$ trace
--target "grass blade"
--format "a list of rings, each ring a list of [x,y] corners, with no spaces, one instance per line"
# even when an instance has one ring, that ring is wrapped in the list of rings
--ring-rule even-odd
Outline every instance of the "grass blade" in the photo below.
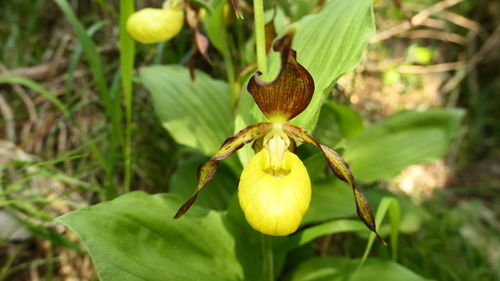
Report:
[[[30,79],[24,77],[16,76],[8,76],[0,78],[0,84],[7,83],[17,84],[22,85],[29,88],[43,96],[52,103],[66,115],[68,115],[69,111],[67,107],[62,103],[59,100],[56,96],[46,89],[40,84]]]
[[[124,183],[124,188],[125,192],[130,191],[131,171],[131,154],[132,126],[132,116],[133,80],[132,82],[135,53],[135,43],[128,33],[126,31],[126,23],[128,18],[134,11],[134,0],[120,0],[120,64],[122,85],[125,102],[126,116],[126,129],[125,134],[124,155],[125,165],[124,176],[125,174]]]
[[[117,158],[116,149],[120,144],[122,139],[120,101],[118,97],[109,91],[107,84],[101,57],[98,52],[95,44],[85,29],[76,16],[67,0],[54,0],[66,17],[80,41],[83,48],[83,52],[88,62],[90,70],[94,79],[101,97],[104,103],[107,118],[111,125],[110,148],[106,150],[107,154],[106,160],[107,164],[106,170],[106,186],[108,190],[106,197],[110,199],[114,198],[118,192],[116,185],[113,180],[115,173],[116,160]]]
[[[391,246],[392,260],[397,261],[398,240],[400,219],[400,211],[399,202],[394,198],[384,197],[380,203],[377,210],[376,217],[376,224],[379,229],[387,213],[389,214],[389,216],[391,227]],[[374,233],[371,233],[361,261],[360,266],[364,263],[369,254],[376,236]]]

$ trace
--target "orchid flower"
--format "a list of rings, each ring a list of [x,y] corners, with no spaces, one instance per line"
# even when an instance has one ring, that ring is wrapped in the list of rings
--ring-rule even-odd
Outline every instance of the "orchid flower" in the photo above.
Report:
[[[183,26],[184,20],[184,3],[180,0],[168,0],[163,3],[162,8],[145,8],[134,13],[128,18],[126,28],[131,37],[140,42],[146,44],[157,43],[169,40],[176,36],[179,33]]]
[[[305,110],[311,99],[314,91],[314,80],[305,68],[296,61],[296,52],[290,48],[293,35],[287,35],[274,43],[274,49],[281,52],[281,70],[277,78],[271,82],[264,82],[258,77],[262,74],[258,71],[250,80],[247,87],[259,108],[269,121],[252,125],[240,131],[230,138],[226,139],[218,152],[198,168],[198,186],[192,197],[180,208],[174,218],[178,218],[184,214],[194,202],[199,193],[216,172],[218,162],[226,158],[245,145],[254,142],[254,147],[261,148],[248,162],[241,175],[238,190],[239,203],[248,223],[256,230],[268,235],[283,236],[296,232],[311,201],[311,183],[306,168],[300,159],[293,153],[296,141],[314,145],[322,151],[331,169],[338,178],[352,186],[358,215],[368,228],[376,233],[374,214],[367,200],[358,188],[349,166],[337,152],[321,144],[307,131],[287,122]]]

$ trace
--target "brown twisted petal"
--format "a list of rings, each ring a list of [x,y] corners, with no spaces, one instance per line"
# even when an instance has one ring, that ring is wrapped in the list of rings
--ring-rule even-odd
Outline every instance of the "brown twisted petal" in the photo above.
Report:
[[[320,144],[311,134],[299,127],[289,124],[283,124],[283,131],[288,135],[299,140],[303,143],[312,144],[321,149],[330,167],[336,176],[341,180],[349,184],[352,188],[354,195],[357,213],[366,226],[376,234],[379,241],[385,245],[386,244],[382,237],[379,236],[376,230],[375,217],[367,199],[361,192],[356,185],[356,183],[350,168],[343,158],[336,152],[330,148]]]
[[[250,126],[240,131],[230,138],[226,139],[217,153],[206,162],[201,165],[198,169],[198,185],[196,190],[190,199],[180,207],[174,218],[178,218],[188,211],[188,210],[195,201],[198,194],[203,188],[213,177],[216,171],[218,164],[218,162],[228,157],[243,146],[268,133],[272,127],[272,123],[259,123]]]
[[[306,108],[310,101],[314,92],[314,82],[312,77],[306,69],[296,61],[296,52],[290,48],[292,39],[292,35],[287,35],[274,44],[274,49],[281,51],[281,70],[277,78],[271,82],[264,82],[258,77],[262,74],[258,71],[250,80],[247,89],[252,95],[259,108],[269,120],[277,123],[281,123],[290,120],[299,114]]]

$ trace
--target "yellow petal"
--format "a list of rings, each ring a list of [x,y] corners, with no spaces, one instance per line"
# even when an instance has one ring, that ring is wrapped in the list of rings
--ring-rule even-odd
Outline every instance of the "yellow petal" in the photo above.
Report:
[[[184,14],[182,9],[170,8],[164,9],[146,8],[132,14],[127,21],[127,31],[134,39],[145,44],[162,42],[170,39],[177,35],[180,31],[184,22]]]
[[[240,205],[249,224],[255,229],[265,234],[278,236],[282,236],[290,234],[296,231],[303,217],[309,206],[311,197],[311,184],[307,171],[302,162],[296,155],[288,151],[284,153],[283,170],[273,173],[270,164],[270,158],[268,149],[263,149],[252,158],[242,172],[240,180],[238,194]]]

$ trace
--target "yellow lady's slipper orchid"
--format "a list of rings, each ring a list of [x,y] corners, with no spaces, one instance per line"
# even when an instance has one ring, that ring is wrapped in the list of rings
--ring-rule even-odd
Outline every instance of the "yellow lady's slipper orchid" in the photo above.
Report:
[[[302,128],[286,123],[304,110],[310,102],[314,89],[314,82],[307,70],[296,61],[296,52],[290,48],[293,35],[287,35],[274,43],[274,49],[281,51],[282,66],[278,77],[273,82],[265,82],[259,79],[260,73],[256,73],[250,80],[247,87],[260,109],[271,122],[257,123],[242,130],[224,142],[218,152],[208,161],[201,165],[198,171],[198,185],[194,194],[178,211],[175,218],[182,216],[194,202],[198,194],[214,175],[219,161],[228,157],[246,144],[257,141],[263,145],[257,145],[260,149],[247,164],[241,175],[238,190],[239,203],[248,222],[253,228],[265,234],[280,236],[291,234],[297,230],[303,217],[309,206],[311,197],[311,184],[307,171],[302,162],[292,151],[296,141],[314,145],[322,151],[330,167],[336,176],[350,185],[353,191],[358,215],[368,228],[376,233],[374,215],[368,202],[357,187],[350,168],[340,155],[331,149],[322,145],[310,134]],[[376,234],[380,242],[384,240]]]
[[[238,191],[239,202],[247,220],[253,228],[265,234],[280,236],[295,232],[309,206],[311,198],[311,185],[307,171],[301,160],[294,154],[287,150],[286,141],[279,136],[274,136],[263,149],[254,156],[246,166],[241,175]]]
[[[140,42],[145,44],[156,43],[169,40],[177,35],[180,31],[184,23],[184,9],[182,1],[178,0],[168,0],[163,4],[163,8],[145,8],[134,13],[128,18],[126,28],[131,37]]]

